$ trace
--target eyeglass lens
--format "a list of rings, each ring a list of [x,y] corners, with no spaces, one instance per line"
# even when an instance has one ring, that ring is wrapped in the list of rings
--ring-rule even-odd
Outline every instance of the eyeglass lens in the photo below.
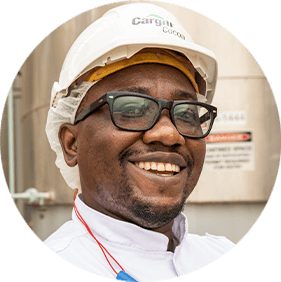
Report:
[[[174,107],[174,118],[175,124],[178,130],[181,134],[190,136],[199,137],[204,135],[208,131],[210,124],[210,115],[208,109],[204,107],[199,105],[187,104],[179,104]]]
[[[159,106],[157,102],[146,98],[133,96],[124,96],[115,98],[113,105],[113,118],[117,126],[119,126],[125,129],[134,130],[146,130],[154,123],[159,111]],[[198,137],[202,136],[208,131],[210,124],[210,117],[209,110],[203,106],[185,103],[174,105],[173,114],[174,121],[178,131],[183,135]]]
[[[158,111],[158,105],[155,101],[140,97],[127,96],[123,97],[118,97],[114,100],[113,109],[113,119],[117,125],[127,129],[134,130],[145,130],[149,128],[154,121],[157,115]]]

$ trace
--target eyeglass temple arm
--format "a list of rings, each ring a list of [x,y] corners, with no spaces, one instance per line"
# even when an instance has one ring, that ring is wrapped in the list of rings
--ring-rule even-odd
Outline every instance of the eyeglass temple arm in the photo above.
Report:
[[[204,123],[204,122],[209,120],[210,118],[210,113],[208,112],[206,113],[202,116],[201,116],[199,120],[200,120],[200,124]],[[217,115],[216,111],[213,111],[213,113],[214,119]]]
[[[204,123],[204,122],[209,120],[210,119],[210,115],[208,111],[207,113],[206,113],[202,116],[200,118],[200,124]]]
[[[99,99],[94,102],[84,109],[76,118],[74,122],[74,124],[78,124],[77,123],[84,120],[85,119],[95,111],[99,109],[101,107],[106,103],[107,103],[107,94],[105,94]]]

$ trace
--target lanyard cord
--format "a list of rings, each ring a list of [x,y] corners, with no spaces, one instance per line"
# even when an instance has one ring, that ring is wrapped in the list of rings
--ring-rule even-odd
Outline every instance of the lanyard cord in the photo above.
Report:
[[[76,204],[75,206],[75,201],[77,193],[78,193],[78,189],[76,187],[75,191],[73,201],[74,210],[77,217],[86,228],[87,230],[90,234],[95,240],[99,246],[103,253],[108,263],[112,269],[115,273],[116,275],[118,274],[109,261],[109,260],[107,257],[106,253],[110,256],[119,267],[125,272],[121,265],[117,262],[114,258],[107,250],[96,238],[91,231],[89,227],[82,217],[77,209]]]

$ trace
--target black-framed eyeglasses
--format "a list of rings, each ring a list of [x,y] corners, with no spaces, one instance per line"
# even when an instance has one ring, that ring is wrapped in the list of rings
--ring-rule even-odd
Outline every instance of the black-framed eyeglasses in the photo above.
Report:
[[[129,92],[108,92],[83,110],[76,118],[74,124],[76,124],[85,119],[101,107],[107,103],[109,105],[112,122],[117,127],[123,130],[140,132],[150,130],[157,122],[163,109],[168,109],[170,113],[170,119],[180,134],[186,137],[197,139],[206,137],[210,133],[214,120],[217,115],[217,108],[207,104],[195,101],[189,100],[171,101],[159,99],[148,95]]]

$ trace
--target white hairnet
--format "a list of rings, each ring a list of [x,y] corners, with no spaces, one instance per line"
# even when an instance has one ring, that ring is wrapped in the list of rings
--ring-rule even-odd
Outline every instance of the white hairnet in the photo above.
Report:
[[[74,124],[75,116],[80,104],[82,100],[89,90],[97,81],[95,82],[82,82],[77,88],[72,90],[68,97],[59,99],[56,107],[51,106],[48,112],[46,128],[46,132],[51,148],[55,152],[57,156],[55,164],[59,169],[67,184],[73,189],[77,188],[81,190],[79,171],[78,164],[74,167],[70,167],[66,164],[61,146],[59,141],[58,134],[60,126],[64,123]],[[197,94],[198,102],[204,102],[207,100],[204,95]]]
[[[64,123],[68,123],[73,124],[74,122],[76,113],[82,100],[88,91],[96,82],[83,82],[75,89],[73,89],[68,97],[62,98],[58,101],[57,107],[50,107],[47,118],[46,128],[46,132],[51,148],[55,152],[57,156],[55,164],[59,169],[67,184],[73,189],[78,188],[80,191],[81,189],[78,164],[74,167],[70,167],[66,164],[61,146],[59,141],[58,134],[60,126]]]

